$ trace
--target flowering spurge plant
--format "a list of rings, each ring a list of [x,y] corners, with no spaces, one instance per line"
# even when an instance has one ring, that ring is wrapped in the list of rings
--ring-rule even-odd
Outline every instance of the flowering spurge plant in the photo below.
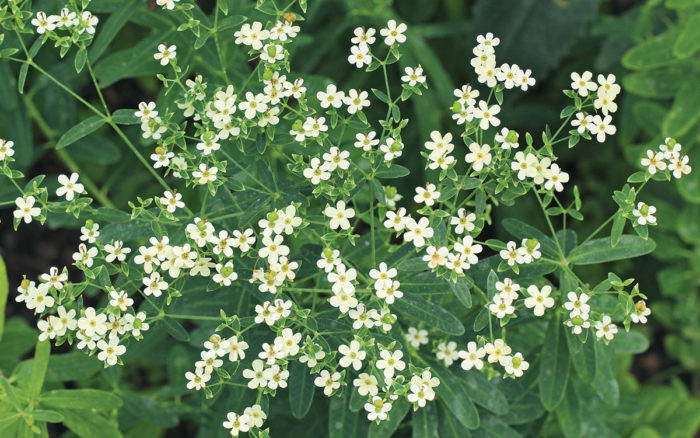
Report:
[[[210,78],[194,72],[180,54],[201,48],[210,34],[193,14],[193,3],[160,0],[158,4],[182,20],[181,31],[195,39],[190,49],[163,42],[153,48],[153,62],[164,68],[158,76],[171,103],[142,102],[137,109],[96,108],[75,94],[95,115],[65,133],[57,145],[65,146],[107,123],[164,187],[162,195],[133,200],[130,212],[93,205],[93,196],[104,205],[78,173],[58,176],[60,187],[50,193],[41,176],[21,185],[22,173],[12,168],[13,140],[2,140],[3,173],[17,188],[15,228],[55,213],[70,213],[83,223],[72,269],[56,267],[36,279],[24,278],[15,299],[37,314],[40,345],[70,343],[109,366],[122,364],[130,349],[152,331],[160,330],[198,349],[181,382],[186,398],[224,401],[222,393],[251,392],[250,402],[214,419],[234,437],[243,432],[265,437],[272,399],[286,388],[294,416],[306,415],[316,392],[332,398],[330,417],[345,411],[365,413],[371,436],[390,436],[412,407],[414,427],[429,427],[440,411],[457,437],[463,428],[478,430],[483,410],[499,414],[509,410],[504,388],[523,394],[537,382],[535,412],[554,411],[563,400],[569,379],[588,383],[604,399],[617,397],[610,357],[633,323],[645,323],[651,311],[637,283],[612,273],[602,279],[580,279],[576,267],[645,255],[655,248],[647,229],[655,224],[655,207],[645,204],[639,194],[648,181],[681,178],[691,170],[680,145],[670,138],[640,162],[641,167],[613,197],[620,209],[580,243],[568,220],[582,221],[580,192],[557,162],[557,149],[576,146],[580,139],[603,141],[615,132],[613,118],[620,89],[613,76],[572,73],[561,125],[553,133],[548,126],[538,138],[503,126],[501,108],[506,93],[522,93],[536,84],[530,70],[495,60],[499,39],[490,33],[478,37],[464,85],[454,91],[453,126],[426,133],[423,146],[403,143],[402,132],[409,122],[401,113],[402,102],[419,97],[431,81],[420,65],[402,65],[401,48],[410,36],[406,25],[391,19],[378,30],[369,26],[354,29],[347,60],[352,66],[383,78],[384,90],[346,89],[330,82],[315,87],[290,70],[290,57],[301,26],[292,4],[281,10],[275,7],[264,20],[241,23],[227,34],[256,66],[244,81],[229,79],[217,32],[213,36],[223,74]],[[59,18],[39,12],[29,27],[27,13],[14,2],[3,10],[3,26],[18,32],[37,32],[39,43],[63,38],[60,29],[79,34],[81,23],[58,26]],[[495,208],[531,195],[542,209],[546,232],[513,218],[500,223],[515,240],[487,239]],[[425,183],[401,192],[384,181],[406,177],[411,171],[397,162],[410,153],[425,157]],[[34,63],[31,49],[3,49],[2,57],[34,68],[66,90],[71,89]],[[122,131],[121,125],[139,125],[146,152],[139,149]],[[76,55],[76,71],[86,67],[101,98],[88,56],[80,64]],[[81,54],[90,40],[70,39]],[[629,220],[635,234],[623,234]],[[612,224],[609,236],[595,238]],[[86,12],[67,8],[67,16]]]

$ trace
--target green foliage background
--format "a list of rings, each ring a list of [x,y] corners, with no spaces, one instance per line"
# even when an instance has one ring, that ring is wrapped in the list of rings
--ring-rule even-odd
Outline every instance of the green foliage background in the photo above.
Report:
[[[420,146],[431,130],[448,130],[453,89],[473,77],[468,64],[475,35],[490,31],[501,38],[498,57],[532,69],[538,82],[536,89],[507,100],[504,109],[513,130],[536,132],[543,124],[557,122],[571,71],[614,72],[623,85],[617,134],[602,145],[589,143],[563,152],[560,161],[582,192],[585,220],[579,227],[600,223],[616,209],[610,190],[622,186],[626,175],[638,168],[642,153],[674,135],[690,155],[693,173],[679,182],[650,185],[645,201],[658,207],[659,225],[652,231],[658,249],[649,257],[616,263],[615,270],[641,282],[653,311],[647,331],[651,347],[642,339],[633,339],[617,347],[616,354],[600,355],[593,367],[613,370],[604,385],[616,375],[620,386],[609,390],[610,399],[602,400],[587,387],[569,384],[563,403],[553,412],[546,412],[538,399],[527,396],[509,406],[499,398],[506,392],[510,401],[536,382],[537,373],[530,373],[515,385],[499,388],[472,382],[471,391],[488,388],[481,405],[483,427],[472,436],[577,436],[692,437],[700,424],[700,402],[694,397],[700,388],[700,317],[698,295],[700,272],[700,123],[700,0],[601,1],[597,0],[312,0],[293,50],[293,69],[306,79],[310,90],[328,76],[345,88],[381,88],[374,78],[346,63],[349,36],[355,26],[380,24],[398,16],[409,25],[407,52],[399,66],[422,64],[432,87],[403,111],[411,120],[403,139],[409,149]],[[10,272],[9,317],[3,326],[0,312],[0,375],[23,376],[35,393],[47,393],[41,408],[56,408],[63,418],[36,418],[51,423],[60,421],[67,425],[50,427],[58,435],[149,437],[166,436],[220,436],[223,413],[243,400],[203,401],[199,408],[183,402],[185,371],[191,364],[195,346],[209,329],[194,329],[191,335],[175,341],[164,327],[153,328],[144,341],[130,346],[125,366],[106,369],[95,359],[78,352],[48,355],[47,345],[36,344],[36,331],[11,300],[22,272]],[[17,144],[17,167],[26,173],[58,173],[57,168],[79,169],[98,186],[107,201],[122,209],[132,199],[160,194],[160,188],[113,132],[103,127],[62,149],[56,147],[65,131],[91,115],[45,78],[0,61],[0,133]],[[203,36],[199,50],[186,47],[167,13],[149,11],[146,0],[94,0],[89,8],[101,18],[96,39],[88,53],[110,108],[135,108],[139,101],[153,99],[160,105],[166,98],[154,76],[161,68],[151,59],[154,46],[163,41],[178,45],[178,56],[188,60],[207,78],[219,75],[214,45]],[[309,413],[300,421],[293,396],[274,398],[268,418],[273,436],[306,437],[347,437],[367,434],[348,408],[349,400],[316,397]],[[245,80],[251,70],[244,56],[232,49],[236,15],[255,17],[254,2],[229,0],[230,25],[222,42],[230,54],[228,72],[237,81]],[[52,50],[42,50],[36,61],[75,90],[89,89],[87,75],[75,75],[73,51],[61,61]],[[426,436],[419,426],[437,421],[441,436],[468,436],[448,434],[450,420],[430,408],[400,426],[395,436]],[[504,217],[535,217],[536,203],[498,211],[492,238],[508,235],[499,225]],[[411,169],[412,180],[399,190],[408,193],[423,180],[419,155],[405,154],[398,163]],[[67,215],[49,219],[50,230],[79,225]],[[58,11],[58,1],[34,1],[34,9]],[[137,125],[124,130],[137,145],[141,142]],[[198,12],[204,21],[214,5],[203,1]],[[0,187],[0,202],[15,197],[9,187]],[[0,311],[8,289],[0,281]],[[603,266],[590,274],[605,277],[609,266]],[[6,387],[0,406],[13,402]],[[50,240],[51,230],[36,238]]]

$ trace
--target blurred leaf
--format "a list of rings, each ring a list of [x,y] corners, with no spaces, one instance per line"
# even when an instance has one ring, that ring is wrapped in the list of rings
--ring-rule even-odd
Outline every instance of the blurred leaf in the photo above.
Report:
[[[545,334],[544,341],[541,352],[541,359],[539,377],[539,392],[542,403],[547,410],[554,410],[559,404],[564,396],[567,385],[569,374],[569,354],[564,326],[561,324],[558,316],[549,321],[548,329]]]
[[[625,75],[622,79],[622,83],[624,90],[639,96],[650,98],[666,98],[674,96],[683,82],[688,77],[682,68],[674,67],[669,68],[632,72]]]
[[[479,428],[479,414],[470,397],[468,389],[465,383],[459,379],[448,369],[434,359],[430,358],[427,362],[431,368],[432,374],[440,380],[440,385],[435,389],[438,397],[461,424],[463,426],[472,430]]]
[[[175,339],[179,341],[186,342],[189,340],[189,334],[186,330],[180,323],[175,320],[171,318],[166,317],[162,320],[165,328],[168,333]]]
[[[134,12],[137,10],[136,6],[139,0],[125,0],[123,6],[110,15],[104,24],[100,24],[100,30],[90,48],[89,57],[93,63],[102,55]]]
[[[660,35],[654,36],[631,49],[623,56],[622,61],[623,66],[632,70],[648,70],[677,62],[677,59],[673,52],[670,48],[674,46],[679,34],[678,29],[671,29]]]
[[[82,121],[68,130],[68,131],[63,134],[56,145],[56,149],[62,149],[70,145],[98,129],[105,123],[104,119],[98,115],[94,115]]]
[[[482,372],[473,369],[465,372],[456,371],[456,375],[460,377],[465,384],[469,394],[474,403],[498,415],[504,415],[508,413],[509,409],[508,402],[505,396],[495,384]]]
[[[662,131],[664,136],[671,136],[676,138],[688,132],[691,128],[700,118],[700,81],[696,80],[687,80],[682,84],[664,121]]]
[[[619,331],[610,343],[610,346],[615,349],[618,353],[639,354],[645,352],[649,347],[649,341],[642,333],[635,331]]]
[[[596,363],[595,360],[595,338],[592,333],[588,332],[585,343],[581,342],[580,335],[575,335],[566,328],[566,337],[572,365],[576,372],[579,379],[587,383],[591,382],[595,376]]]
[[[361,418],[362,414],[357,411],[350,410],[350,399],[358,392],[353,388],[348,388],[341,397],[333,397],[330,402],[329,406],[328,421],[328,434],[329,438],[352,438],[361,436],[361,425],[366,424]]]
[[[456,282],[450,282],[450,287],[452,291],[459,301],[463,304],[466,309],[470,309],[472,306],[472,297],[471,297],[469,285],[466,280],[463,276],[458,276]]]
[[[107,165],[116,163],[120,161],[122,157],[121,151],[117,145],[109,137],[97,134],[91,134],[77,141],[69,146],[65,149],[72,157],[78,160],[82,163],[86,163],[102,165]]]
[[[6,267],[4,261],[2,257],[0,257],[0,342],[2,341],[4,329],[5,321],[5,309],[9,293],[9,285],[7,275]]]
[[[400,398],[392,402],[392,407],[388,419],[379,423],[374,422],[370,425],[367,437],[370,438],[387,438],[391,437],[398,427],[403,419],[407,414],[411,406],[405,397],[400,397]]]
[[[79,436],[86,438],[121,438],[122,436],[117,426],[112,422],[98,414],[85,410],[60,409],[56,411],[63,416],[63,422],[65,426]]]
[[[678,58],[685,58],[694,54],[700,49],[700,13],[697,13],[691,17],[684,23],[679,36],[675,43],[673,51]]]
[[[55,390],[42,394],[40,402],[43,405],[56,408],[110,410],[119,408],[122,404],[121,398],[109,391],[105,391],[93,389],[70,389],[68,390]]]
[[[52,382],[79,381],[90,377],[105,367],[95,356],[89,356],[80,351],[76,351],[68,353],[51,355],[49,359],[49,365],[46,376],[46,382]]]
[[[596,370],[595,377],[592,383],[593,388],[604,401],[611,405],[617,405],[619,398],[619,385],[615,378],[615,350],[607,347],[603,341],[594,341],[596,361]]]
[[[30,380],[27,382],[28,386],[28,398],[33,399],[39,395],[44,382],[50,354],[51,346],[50,342],[46,341],[39,341],[36,345],[33,363],[32,364]]]
[[[314,395],[315,387],[313,382],[314,378],[310,374],[307,366],[301,362],[295,361],[290,364],[289,395],[289,401],[292,415],[297,418],[301,418],[305,417],[311,407]]]
[[[438,415],[437,408],[435,403],[427,403],[425,407],[421,408],[413,412],[412,417],[413,422],[412,433],[412,438],[440,438],[438,431]]]
[[[453,315],[446,310],[417,295],[407,293],[401,298],[396,300],[392,306],[396,311],[428,326],[441,331],[446,334],[459,335],[464,334],[464,328],[460,321]]]
[[[593,239],[577,247],[571,252],[570,257],[571,263],[577,265],[583,265],[596,264],[616,260],[627,259],[641,256],[649,253],[653,251],[656,245],[652,239],[645,240],[638,236],[634,235],[622,235],[617,246],[612,247],[609,238]]]
[[[376,173],[377,177],[386,179],[395,178],[399,178],[410,174],[410,170],[405,167],[397,164],[392,164],[391,167],[379,169]]]

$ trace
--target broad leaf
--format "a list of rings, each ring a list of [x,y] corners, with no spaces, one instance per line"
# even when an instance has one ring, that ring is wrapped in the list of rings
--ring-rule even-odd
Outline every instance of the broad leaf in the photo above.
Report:
[[[62,149],[68,146],[100,128],[106,121],[100,116],[96,115],[88,118],[82,121],[65,132],[56,144],[56,149]]]
[[[45,406],[56,408],[86,409],[107,410],[118,409],[122,404],[121,398],[111,392],[93,389],[73,389],[71,390],[54,390],[41,395],[40,403]]]
[[[290,407],[293,416],[297,418],[303,418],[308,412],[311,406],[313,400],[315,387],[313,382],[314,378],[310,374],[306,365],[294,360],[290,365],[289,396]]]
[[[411,294],[406,294],[401,298],[396,300],[392,306],[396,311],[425,324],[429,327],[439,330],[447,334],[460,335],[464,333],[464,328],[460,321],[453,315],[446,310],[419,296]]]
[[[569,353],[563,325],[561,325],[559,318],[555,317],[549,323],[547,331],[545,333],[544,341],[541,352],[541,358],[539,378],[539,392],[542,403],[546,409],[551,411],[556,408],[563,398],[566,388],[569,375]]]
[[[637,257],[650,253],[655,249],[655,245],[654,241],[650,239],[646,240],[636,235],[622,235],[617,245],[613,248],[609,238],[603,238],[591,240],[576,248],[569,255],[572,264],[579,265],[585,265],[594,264]]]

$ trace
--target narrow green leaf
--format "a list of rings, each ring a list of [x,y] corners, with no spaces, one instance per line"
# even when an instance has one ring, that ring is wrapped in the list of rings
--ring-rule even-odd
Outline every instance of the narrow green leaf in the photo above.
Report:
[[[542,357],[547,359],[541,361],[540,365],[539,384],[539,390],[540,398],[544,407],[550,411],[555,409],[561,401],[565,392],[569,375],[569,353],[563,325],[561,325],[558,316],[550,320],[542,348]]]
[[[56,149],[62,149],[93,132],[103,125],[105,122],[101,116],[96,115],[88,118],[82,121],[65,132],[56,144]]]
[[[472,306],[472,297],[471,297],[469,285],[464,277],[458,276],[456,282],[450,282],[450,287],[452,291],[459,301],[463,304],[466,309],[470,309]]]
[[[389,99],[386,93],[382,91],[375,88],[371,88],[372,91],[378,99],[384,103],[388,104],[389,103]]]
[[[163,319],[163,323],[166,330],[172,337],[179,341],[186,342],[189,340],[189,334],[183,326],[178,322],[171,318],[166,317]]]
[[[131,109],[117,109],[111,116],[112,120],[116,123],[122,125],[135,125],[141,123],[139,118],[135,116],[135,110]]]
[[[25,62],[21,66],[17,84],[19,93],[23,95],[24,88],[29,67],[29,63]],[[43,37],[37,37],[29,50],[29,57],[33,59],[37,54],[42,45]]]
[[[328,416],[328,434],[329,438],[353,438],[362,436],[363,432],[366,434],[366,430],[361,432],[361,427],[364,422],[360,420],[364,415],[357,411],[353,411],[350,407],[350,401],[352,397],[351,390],[353,395],[358,392],[348,388],[341,397],[333,397],[330,402]]]
[[[653,240],[646,240],[634,235],[621,235],[618,245],[612,248],[610,238],[603,238],[591,240],[579,246],[572,251],[569,256],[572,264],[583,265],[596,264],[611,261],[638,257],[652,252],[656,246]]]
[[[469,390],[465,383],[437,361],[431,358],[427,362],[430,366],[432,374],[439,379],[441,383],[436,389],[438,397],[464,427],[474,430],[478,428],[480,423],[479,414],[473,402],[469,396]]]
[[[9,286],[6,268],[4,261],[0,256],[0,340],[1,342],[4,330],[5,314],[5,309],[7,300],[9,293]]]
[[[624,227],[626,223],[626,218],[619,211],[613,221],[611,232],[611,247],[615,247],[619,242],[621,237],[624,230]]]
[[[313,382],[313,378],[310,374],[306,365],[294,360],[290,366],[289,401],[292,414],[295,418],[303,418],[308,412],[311,406],[313,400],[315,387]]]
[[[465,384],[468,389],[470,396],[474,403],[498,415],[505,415],[509,410],[508,401],[503,393],[493,382],[488,380],[487,376],[482,372],[475,370],[471,370],[464,372],[455,372]]]
[[[434,403],[428,403],[425,407],[420,408],[412,413],[412,418],[413,422],[412,433],[412,438],[440,438],[438,431],[438,415],[437,408]]]
[[[88,410],[61,409],[56,411],[63,416],[63,424],[77,435],[81,437],[100,438],[123,438],[115,422],[108,420],[102,416]]]
[[[697,122],[700,118],[700,80],[684,81],[675,97],[672,105],[662,125],[662,132],[664,136],[671,136],[676,138],[688,132]]]
[[[139,0],[128,0],[111,14],[104,24],[100,23],[100,29],[90,49],[90,58],[93,63],[103,54],[122,28],[137,9],[136,6]]]
[[[411,294],[405,294],[401,299],[397,299],[392,306],[392,308],[403,314],[416,320],[424,323],[428,326],[441,331],[447,334],[460,335],[464,333],[464,328],[460,321],[453,315],[446,310],[421,297],[422,296]]]
[[[679,58],[685,58],[694,54],[700,49],[700,11],[686,21],[675,43],[673,50],[675,55]]]
[[[410,174],[410,170],[403,166],[396,164],[392,164],[391,167],[379,169],[375,174],[377,177],[386,179],[395,178],[399,178]]]
[[[35,409],[31,414],[34,419],[35,420],[52,423],[58,423],[63,421],[63,416],[59,413],[55,411],[47,410]]]
[[[122,404],[122,400],[116,395],[111,392],[93,389],[73,389],[71,390],[55,390],[42,394],[40,398],[40,403],[44,406],[56,408],[86,409],[107,410],[118,409]]]
[[[566,438],[577,438],[581,436],[581,432],[583,429],[580,404],[577,395],[574,389],[574,385],[569,385],[566,392],[566,395],[563,400],[557,408],[556,413],[557,419]]]
[[[619,401],[619,387],[615,375],[616,365],[615,367],[616,358],[616,354],[615,350],[607,347],[603,341],[595,341],[594,343],[596,354],[596,368],[595,377],[591,385],[602,399],[608,404],[616,406]]]
[[[588,333],[585,343],[581,342],[579,335],[572,334],[570,330],[566,330],[566,336],[572,364],[579,378],[586,383],[590,383],[595,376],[596,359],[595,348],[595,338],[592,333]]]
[[[28,384],[28,397],[33,400],[41,391],[44,381],[48,364],[50,353],[51,345],[49,341],[39,341],[36,345],[31,374]]]
[[[655,36],[648,40],[632,48],[623,56],[622,61],[623,66],[633,70],[647,70],[677,62],[677,58],[671,49],[674,45],[679,35],[678,29],[672,29],[660,35]]]
[[[75,56],[74,63],[74,67],[77,73],[80,73],[84,67],[86,63],[88,54],[86,49],[84,48],[80,48],[77,52]]]
[[[612,341],[610,342],[610,346],[620,353],[635,354],[641,354],[649,348],[649,339],[639,332],[633,331],[628,332],[624,331],[621,331],[616,334]]]

